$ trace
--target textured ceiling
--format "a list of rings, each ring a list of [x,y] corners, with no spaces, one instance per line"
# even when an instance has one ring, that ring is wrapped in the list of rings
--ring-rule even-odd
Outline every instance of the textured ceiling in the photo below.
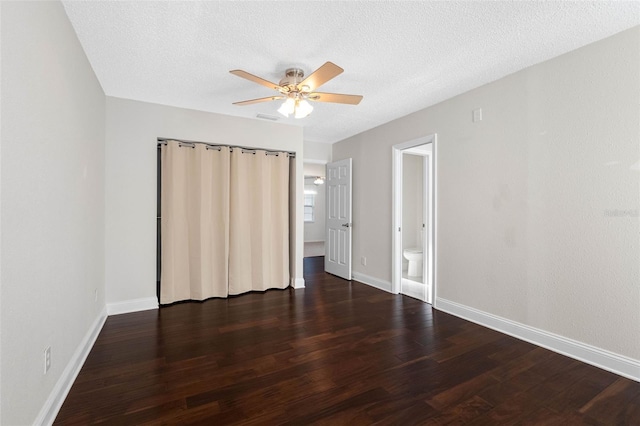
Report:
[[[364,95],[359,106],[317,103],[311,116],[301,120],[280,118],[278,122],[303,126],[305,140],[332,143],[454,96],[519,70],[616,33],[640,23],[640,2],[550,2],[544,1],[498,2],[361,2],[246,1],[168,2],[65,1],[64,6],[106,95],[238,116],[255,118],[258,113],[276,116],[280,101],[247,106],[233,106],[232,102],[269,96],[276,92],[230,74],[228,70],[241,69],[277,83],[290,66],[302,67],[307,75],[328,60],[346,69],[344,73],[322,86],[320,91]]]

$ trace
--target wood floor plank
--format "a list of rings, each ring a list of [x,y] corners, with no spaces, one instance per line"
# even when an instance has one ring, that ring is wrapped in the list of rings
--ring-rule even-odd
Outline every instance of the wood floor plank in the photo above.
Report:
[[[221,299],[175,304],[161,309],[109,317],[59,413],[55,425],[109,424],[122,425],[156,424],[327,425],[575,425],[640,425],[640,384],[439,311],[426,304],[404,296],[395,295],[324,273],[323,257],[305,259],[305,290],[270,290]]]
[[[454,406],[442,411],[438,416],[430,418],[427,424],[440,425],[463,425],[475,419],[480,415],[490,411],[493,407],[491,404],[476,395]]]
[[[586,404],[578,410],[588,418],[596,420],[602,424],[639,425],[638,417],[640,413],[639,405],[640,401],[640,389],[637,383],[625,378],[620,377],[602,391]]]

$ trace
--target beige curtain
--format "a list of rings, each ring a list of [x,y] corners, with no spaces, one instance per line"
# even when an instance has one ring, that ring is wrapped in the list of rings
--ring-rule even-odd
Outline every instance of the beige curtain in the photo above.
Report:
[[[202,300],[212,297],[224,297],[254,290],[265,290],[271,288],[286,288],[289,284],[289,159],[286,153],[268,154],[264,151],[245,151],[236,147],[231,151],[228,147],[212,148],[202,144],[185,144],[169,140],[161,149],[161,279],[160,304],[166,304],[184,300]]]
[[[289,284],[289,160],[287,153],[267,154],[264,150],[246,151],[235,148],[231,154],[231,187],[230,202],[231,208],[230,225],[229,294],[235,295],[253,290],[261,291],[271,288],[286,288]]]
[[[229,221],[230,153],[229,148],[220,146],[220,150],[201,144],[186,145],[170,140],[161,149],[161,280],[160,303],[165,304],[183,300],[202,300],[212,297],[226,297],[228,293]]]

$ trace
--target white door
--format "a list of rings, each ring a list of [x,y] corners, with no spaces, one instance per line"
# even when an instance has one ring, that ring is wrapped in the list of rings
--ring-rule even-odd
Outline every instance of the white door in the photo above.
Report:
[[[326,204],[327,208],[326,219],[326,238],[325,271],[351,281],[351,271],[352,267],[351,260],[352,216],[352,158],[326,164]]]

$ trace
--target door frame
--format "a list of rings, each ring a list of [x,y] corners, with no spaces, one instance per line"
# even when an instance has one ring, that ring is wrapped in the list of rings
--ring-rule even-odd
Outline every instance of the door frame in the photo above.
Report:
[[[398,295],[401,289],[402,273],[402,234],[401,230],[402,222],[402,182],[403,174],[402,159],[403,151],[421,145],[432,144],[431,163],[431,170],[429,182],[429,200],[430,208],[427,209],[428,219],[426,224],[428,237],[423,246],[431,248],[424,260],[425,268],[429,269],[426,279],[430,290],[427,300],[431,300],[432,306],[436,307],[437,295],[437,237],[436,233],[437,215],[437,134],[434,133],[398,144],[392,146],[392,197],[393,201],[392,212],[392,279],[391,292]]]

